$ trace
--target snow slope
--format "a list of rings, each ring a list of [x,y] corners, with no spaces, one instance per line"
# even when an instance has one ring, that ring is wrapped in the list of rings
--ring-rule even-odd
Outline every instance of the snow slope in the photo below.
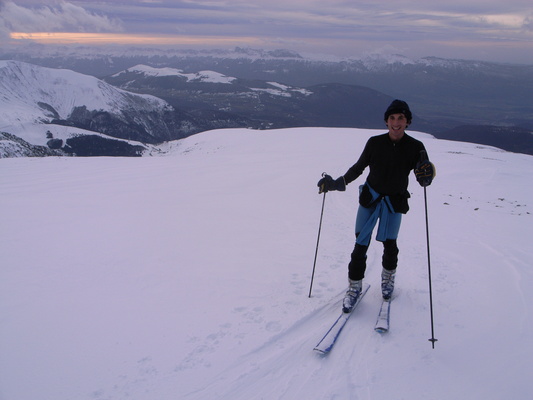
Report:
[[[423,189],[411,180],[411,211],[405,216],[400,237],[400,264],[389,334],[380,335],[372,331],[379,307],[380,243],[372,242],[366,280],[372,287],[348,323],[332,353],[324,358],[311,350],[339,312],[342,293],[346,284],[346,267],[352,247],[358,181],[349,185],[346,193],[327,193],[312,298],[308,294],[323,195],[317,195],[316,183],[325,170],[336,178],[354,163],[368,137],[380,131],[318,128],[262,131],[232,130],[206,132],[177,142],[166,156],[135,158],[39,158],[0,159],[0,237],[2,260],[0,275],[0,400],[38,400],[311,399],[533,399],[531,382],[533,277],[531,240],[533,236],[531,180],[533,157],[465,143],[441,141],[422,133],[411,133],[424,141],[439,174],[428,190],[436,345],[431,349]]]

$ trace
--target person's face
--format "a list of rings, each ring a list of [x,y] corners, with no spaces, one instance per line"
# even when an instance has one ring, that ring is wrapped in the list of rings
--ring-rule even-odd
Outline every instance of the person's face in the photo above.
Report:
[[[389,136],[392,141],[396,142],[400,140],[403,136],[408,125],[408,122],[404,114],[398,113],[396,114],[392,114],[387,118],[386,124],[389,130]]]

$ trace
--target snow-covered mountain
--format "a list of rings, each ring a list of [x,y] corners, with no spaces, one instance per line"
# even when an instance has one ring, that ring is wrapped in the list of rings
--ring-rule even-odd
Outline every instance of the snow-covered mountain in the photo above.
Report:
[[[85,46],[81,45],[73,47],[46,45],[48,46],[31,45],[25,48],[20,46],[16,48],[0,50],[0,56],[9,56],[16,59],[28,59],[48,61],[62,59],[66,62],[70,63],[75,61],[89,63],[93,61],[98,61],[111,66],[117,59],[130,58],[130,60],[152,58],[161,60],[170,59],[178,59],[209,58],[216,61],[225,60],[233,60],[240,62],[247,60],[252,62],[271,61],[294,61],[324,63],[345,63],[358,64],[367,69],[381,70],[391,65],[414,65],[439,66],[447,68],[456,68],[471,65],[474,69],[483,66],[490,68],[498,63],[460,59],[447,59],[430,56],[418,58],[410,58],[400,54],[383,52],[372,52],[345,57],[314,53],[301,53],[286,49],[269,50],[257,48],[244,47],[209,49],[156,48],[104,46]]]
[[[138,65],[103,79],[116,87],[134,92],[150,94],[164,99],[176,108],[185,110],[192,115],[211,121],[212,128],[246,127],[256,129],[271,129],[293,127],[311,127],[315,126],[377,128],[383,126],[383,112],[393,99],[385,94],[362,86],[331,83],[310,86],[306,88],[289,85],[271,80],[245,79],[225,75],[212,71],[203,71],[195,73],[186,73],[181,70],[172,68],[157,68],[144,65]],[[428,125],[416,115],[416,126],[421,129]]]
[[[304,87],[332,82],[354,85],[362,85],[393,97],[407,100],[422,118],[433,121],[432,134],[466,124],[473,125],[515,125],[531,130],[533,125],[532,104],[530,94],[533,90],[533,65],[515,65],[467,60],[459,60],[428,57],[413,59],[401,55],[380,53],[355,55],[348,58],[333,58],[282,50],[271,51],[246,48],[202,50],[192,50],[144,48],[44,47],[35,46],[18,51],[0,50],[0,58],[17,59],[45,66],[70,69],[103,78],[140,64],[161,68],[175,68],[190,73],[207,70],[245,79],[279,82],[288,85]]]
[[[302,128],[270,131],[232,130],[205,132],[171,143],[166,156],[143,158],[102,157],[80,158],[0,159],[0,323],[0,398],[7,400],[209,400],[380,399],[492,400],[533,398],[531,375],[533,315],[533,247],[533,190],[530,177],[533,157],[472,144],[439,140],[418,131],[411,134],[423,141],[439,173],[427,189],[436,345],[431,349],[424,192],[412,178],[410,211],[403,219],[399,242],[400,260],[389,333],[381,336],[373,330],[380,303],[381,243],[371,242],[366,280],[372,287],[348,323],[331,354],[323,358],[311,350],[340,312],[350,253],[353,247],[358,187],[364,176],[348,186],[347,191],[318,195],[316,184],[324,170],[336,178],[356,161],[368,137],[382,131],[351,129]],[[308,298],[322,200],[325,204],[312,298]]]
[[[43,154],[50,143],[54,150],[66,149],[78,155],[138,155],[146,151],[146,143],[154,144],[213,129],[244,127],[260,129],[313,126],[375,128],[382,126],[382,111],[394,97],[407,99],[415,115],[412,128],[432,133],[437,137],[485,144],[528,154],[533,154],[532,113],[533,67],[430,58],[411,60],[398,55],[391,56],[375,55],[363,58],[337,61],[312,60],[289,52],[261,52],[248,49],[237,49],[233,52],[195,52],[154,57],[134,52],[127,56],[101,58],[82,54],[72,64],[69,58],[33,58],[36,62],[67,65],[96,75],[100,65],[106,64],[114,73],[99,80],[63,69],[55,70],[33,66],[19,62],[2,61],[3,87],[0,117],[0,131],[8,133],[0,138],[0,151],[4,156],[19,148],[19,154]],[[24,144],[6,139],[7,134],[16,135]],[[108,135],[122,140],[110,140]]]
[[[195,73],[185,73],[181,70],[173,68],[155,68],[140,64],[113,75],[113,77],[117,77],[123,74],[132,73],[138,73],[145,76],[160,77],[172,76],[181,78],[188,82],[220,83],[229,84],[238,78],[229,77],[214,71],[202,71]]]
[[[129,83],[123,81],[128,79],[135,80],[152,77],[161,78],[169,77],[178,79],[187,84],[192,84],[196,83],[203,84],[220,84],[227,85],[234,84],[238,86],[240,90],[262,92],[266,92],[273,95],[285,97],[291,97],[293,93],[298,93],[305,96],[312,95],[313,92],[304,88],[294,87],[275,82],[252,81],[248,87],[243,84],[244,80],[229,76],[224,75],[215,71],[202,71],[194,73],[184,73],[183,70],[172,68],[156,68],[140,64],[115,74],[107,78],[108,81],[121,83],[121,86],[128,87]],[[236,92],[238,95],[247,97],[246,94]],[[206,90],[208,85],[201,86]],[[194,90],[197,86],[191,86]]]
[[[233,85],[237,87],[234,91],[226,89],[235,97],[251,97],[245,92],[265,92],[275,96],[290,97],[296,93],[304,96],[313,95],[312,91],[275,82],[252,81],[247,86],[244,80],[222,74],[215,71],[211,71],[207,70],[193,73],[186,73],[182,70],[168,67],[160,68],[152,67],[140,64],[117,73],[105,79],[106,81],[114,83],[114,86],[119,86],[127,88],[137,81],[142,81],[137,85],[133,85],[134,90],[140,91],[139,86],[143,86],[145,91],[151,85],[146,82],[152,78],[174,78],[185,84],[183,87],[189,86],[193,92],[198,90],[199,86],[203,89],[202,92],[210,92],[210,87],[208,84],[215,84],[210,86],[212,87],[219,87],[218,84],[227,85]],[[170,81],[167,79],[160,81],[165,83],[160,86],[167,86],[171,90],[176,90],[175,81]],[[211,108],[216,108],[216,102],[212,101]],[[215,92],[214,96],[220,96],[220,93]],[[198,86],[192,84],[202,84],[204,85]]]
[[[157,68],[140,64],[103,79],[108,83],[126,90],[154,95],[163,98],[176,107],[198,116],[204,115],[216,124],[215,119],[225,120],[225,127],[237,127],[244,126],[261,129],[314,126],[371,128],[382,127],[382,112],[394,98],[364,86],[330,83],[301,87],[284,84],[270,80],[246,79],[233,77],[210,71],[198,73],[186,73],[182,70],[168,67]],[[425,120],[414,106],[415,114],[413,121],[414,129],[430,132],[441,138],[491,145],[510,151],[533,154],[533,130],[514,126],[504,126],[504,119],[500,119],[498,125],[460,125],[453,129],[445,130],[439,120]],[[389,73],[401,76],[398,65],[411,65],[415,68],[445,69],[446,68],[460,70],[469,75],[476,75],[476,68],[482,71],[483,67],[457,62],[453,66],[449,60],[445,67],[443,60],[429,60],[425,63],[412,63],[399,57],[399,61],[385,60],[375,56],[374,62],[391,67]],[[477,103],[471,110],[480,107]]]
[[[52,69],[15,61],[0,61],[0,130],[17,136],[31,144],[45,146],[51,137],[65,141],[90,133],[99,137],[107,136],[147,143],[158,143],[183,137],[197,131],[191,121],[185,118],[166,102],[154,96],[135,94],[116,88],[94,77],[63,69]]]
[[[136,106],[136,111],[152,110],[157,108],[164,109],[170,107],[163,100],[154,97],[135,95],[115,88],[91,76],[83,75],[70,70],[51,69],[14,61],[0,61],[0,79],[2,91],[1,116],[3,123],[0,129],[5,129],[6,125],[15,125],[20,122],[50,122],[55,119],[68,119],[76,108],[83,107],[88,109],[117,114],[121,114],[124,109]]]

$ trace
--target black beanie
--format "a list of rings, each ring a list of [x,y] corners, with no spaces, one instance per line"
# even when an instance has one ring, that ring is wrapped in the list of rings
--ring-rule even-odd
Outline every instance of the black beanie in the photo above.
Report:
[[[399,113],[404,114],[404,115],[410,125],[412,118],[412,114],[407,103],[404,101],[396,99],[389,106],[385,112],[384,117],[385,121],[387,121],[390,115]]]

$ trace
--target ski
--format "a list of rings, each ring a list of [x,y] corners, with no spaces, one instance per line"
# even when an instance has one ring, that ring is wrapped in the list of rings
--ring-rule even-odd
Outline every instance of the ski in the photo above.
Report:
[[[380,333],[384,333],[388,332],[389,328],[390,318],[390,313],[391,299],[387,300],[383,299],[381,305],[381,306],[375,327],[375,331]]]
[[[322,354],[328,354],[331,350],[345,325],[349,318],[354,312],[361,300],[369,289],[370,285],[366,285],[360,295],[354,307],[350,313],[345,313],[341,311],[341,314],[314,348],[314,350]]]

